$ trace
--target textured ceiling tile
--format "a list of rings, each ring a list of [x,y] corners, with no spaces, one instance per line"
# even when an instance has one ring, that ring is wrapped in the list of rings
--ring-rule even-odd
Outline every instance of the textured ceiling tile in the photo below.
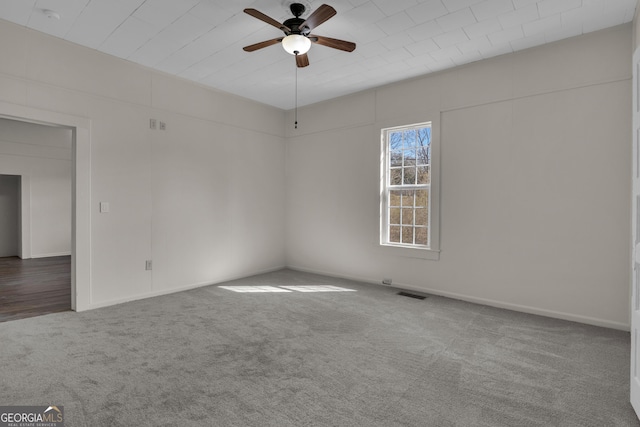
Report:
[[[441,61],[439,60],[446,59],[457,58],[463,56],[459,49],[455,46],[450,46],[450,47],[432,52],[430,52],[431,57],[432,57],[437,61]]]
[[[192,42],[209,31],[211,27],[203,21],[189,14],[185,14],[179,18],[170,25],[166,27],[163,31],[158,34],[157,38],[160,42],[164,43],[168,50],[174,50],[182,47]]]
[[[468,8],[473,5],[481,2],[484,0],[442,0],[446,8],[451,12],[455,12],[462,9]]]
[[[504,28],[502,26],[499,22],[498,19],[494,18],[484,21],[475,23],[464,27],[464,30],[470,39],[472,39],[500,31]]]
[[[101,44],[100,50],[119,57],[126,58],[151,39],[158,32],[157,28],[145,22],[141,21],[134,17],[130,16]]]
[[[66,35],[89,2],[89,0],[69,0],[61,2],[39,0],[30,16],[27,26],[33,29],[62,38]],[[53,19],[46,16],[44,12],[45,9],[53,10],[60,15],[60,19]]]
[[[242,60],[240,52],[224,51],[220,51],[191,66],[180,74],[179,76],[201,82],[205,78],[212,74],[214,74],[231,63]]]
[[[421,24],[425,22],[434,20],[449,13],[449,12],[443,4],[441,0],[428,0],[413,7],[407,8],[407,13],[416,24]]]
[[[462,29],[458,29],[435,37],[433,39],[436,44],[441,48],[444,48],[464,42],[469,40],[466,34]]]
[[[418,75],[425,74],[431,71],[429,65],[433,65],[434,63],[433,59],[429,59],[424,57],[413,57],[404,61],[407,65],[412,71],[417,73]]]
[[[393,63],[403,61],[412,57],[412,54],[406,49],[395,49],[397,50],[390,51],[384,54],[383,59],[387,60],[389,63]]]
[[[466,8],[439,18],[436,21],[442,29],[445,32],[470,25],[478,21],[477,20],[469,8]]]
[[[360,28],[356,31],[358,44],[366,43],[383,39],[385,37],[387,37],[387,35],[380,27],[375,24],[370,24]]]
[[[380,40],[380,44],[387,50],[391,50],[401,48],[409,44],[414,43],[410,36],[405,33],[401,33],[390,37]]]
[[[539,19],[539,15],[537,5],[533,4],[514,11],[503,14],[497,17],[503,28],[506,29],[515,26],[522,25],[526,23],[532,22]]]
[[[415,0],[395,0],[391,2],[384,0],[372,0],[376,5],[385,15],[390,16],[394,15],[406,9],[416,5],[418,2]]]
[[[546,18],[522,25],[525,36],[533,36],[539,34],[543,34],[547,32],[554,31],[562,27],[561,17],[560,13],[556,15],[553,15]]]
[[[493,45],[500,45],[510,43],[510,42],[524,37],[524,33],[522,27],[514,27],[491,34],[487,35],[489,39]]]
[[[135,17],[148,23],[163,28],[170,24],[186,13],[198,3],[198,0],[182,0],[178,1],[170,0],[146,0],[134,13]]]
[[[388,61],[383,58],[379,56],[369,58],[367,61],[364,62],[365,67],[366,67],[370,70],[376,69],[376,68],[387,65]]]
[[[358,27],[374,23],[386,17],[375,4],[371,2],[368,2],[349,11],[342,15],[351,26]]]
[[[473,39],[459,44],[457,45],[459,50],[465,55],[469,53],[479,52],[483,50],[492,49],[492,44],[486,36],[474,38]]]
[[[226,21],[234,15],[231,11],[226,10],[216,7],[212,4],[206,1],[203,1],[198,4],[188,11],[188,13],[194,16],[198,17],[204,21],[209,23],[212,28]]]
[[[358,55],[365,59],[369,59],[373,57],[376,57],[388,51],[382,44],[380,41],[375,40],[369,43],[361,44],[358,45],[356,50]]]
[[[168,51],[163,44],[155,40],[151,40],[143,46],[130,55],[128,59],[132,61],[149,67],[153,67],[169,56],[172,52]]]
[[[436,21],[429,21],[414,27],[409,30],[408,33],[411,38],[416,41],[420,41],[431,38],[440,34],[444,32]]]
[[[511,0],[486,0],[482,2],[471,6],[471,10],[478,21],[482,21],[514,10],[513,4]]]
[[[371,0],[348,0],[349,4],[351,4],[354,8],[360,6],[365,3],[369,2]]]
[[[36,3],[35,0],[16,0],[10,1],[4,0],[0,2],[0,15],[3,19],[25,26],[29,23],[28,22]]]
[[[532,5],[536,4],[536,3],[541,0],[512,0],[515,8],[518,9],[526,7]]]
[[[90,2],[82,11],[65,37],[68,40],[89,47],[96,49],[100,46],[119,25],[129,17],[144,0],[135,0],[128,1],[120,0],[107,3],[103,2],[95,1]]]
[[[552,15],[561,13],[582,6],[582,0],[543,0],[538,3],[538,9],[541,17],[543,18]]]
[[[427,39],[422,41],[409,45],[405,47],[413,56],[419,56],[440,49],[438,45],[431,39]]]
[[[386,34],[391,35],[395,34],[402,31],[406,29],[406,24],[409,19],[406,13],[402,12],[397,14],[390,17],[385,18],[377,22],[377,24]]]

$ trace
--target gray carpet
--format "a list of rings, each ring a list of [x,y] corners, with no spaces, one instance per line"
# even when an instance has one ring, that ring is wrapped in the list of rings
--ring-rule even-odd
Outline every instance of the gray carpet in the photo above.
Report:
[[[232,282],[224,285],[333,285],[358,290],[354,292],[239,293],[213,286],[82,313],[61,313],[0,324],[0,405],[64,405],[67,426],[430,426],[640,426],[629,401],[629,333],[502,310],[433,296],[423,301],[396,295],[395,289],[284,270]]]

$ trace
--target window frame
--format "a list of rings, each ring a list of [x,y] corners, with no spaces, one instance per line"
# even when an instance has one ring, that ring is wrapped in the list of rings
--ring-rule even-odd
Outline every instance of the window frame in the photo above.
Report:
[[[380,211],[379,234],[379,247],[384,251],[395,255],[415,258],[435,260],[439,260],[439,135],[439,113],[436,120],[418,121],[406,125],[378,126],[380,142]],[[386,137],[393,131],[425,127],[431,126],[430,157],[429,161],[430,175],[430,184],[399,185],[395,186],[390,186],[390,165],[389,144]],[[408,190],[419,189],[427,189],[429,199],[428,208],[428,246],[424,245],[389,242],[389,195],[391,190],[402,190],[403,188]]]

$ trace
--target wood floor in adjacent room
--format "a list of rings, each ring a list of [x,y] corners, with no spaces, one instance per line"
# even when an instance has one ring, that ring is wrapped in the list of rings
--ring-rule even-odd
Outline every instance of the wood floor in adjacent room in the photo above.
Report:
[[[23,260],[17,257],[10,257],[0,258],[0,322],[38,316],[46,314],[67,311],[71,310],[71,256],[66,256],[29,259]]]

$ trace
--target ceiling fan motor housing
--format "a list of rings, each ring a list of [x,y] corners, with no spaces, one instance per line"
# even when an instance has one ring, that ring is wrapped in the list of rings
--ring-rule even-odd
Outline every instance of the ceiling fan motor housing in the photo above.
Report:
[[[300,34],[306,36],[311,32],[308,28],[305,32],[305,29],[300,27],[305,21],[305,20],[299,17],[305,12],[306,8],[303,4],[299,3],[292,3],[290,6],[291,13],[296,17],[286,20],[283,24],[292,31],[284,33],[288,35],[291,34]]]
[[[293,3],[290,5],[290,9],[293,15],[297,18],[298,18],[305,12],[306,8],[303,4],[299,3]]]

